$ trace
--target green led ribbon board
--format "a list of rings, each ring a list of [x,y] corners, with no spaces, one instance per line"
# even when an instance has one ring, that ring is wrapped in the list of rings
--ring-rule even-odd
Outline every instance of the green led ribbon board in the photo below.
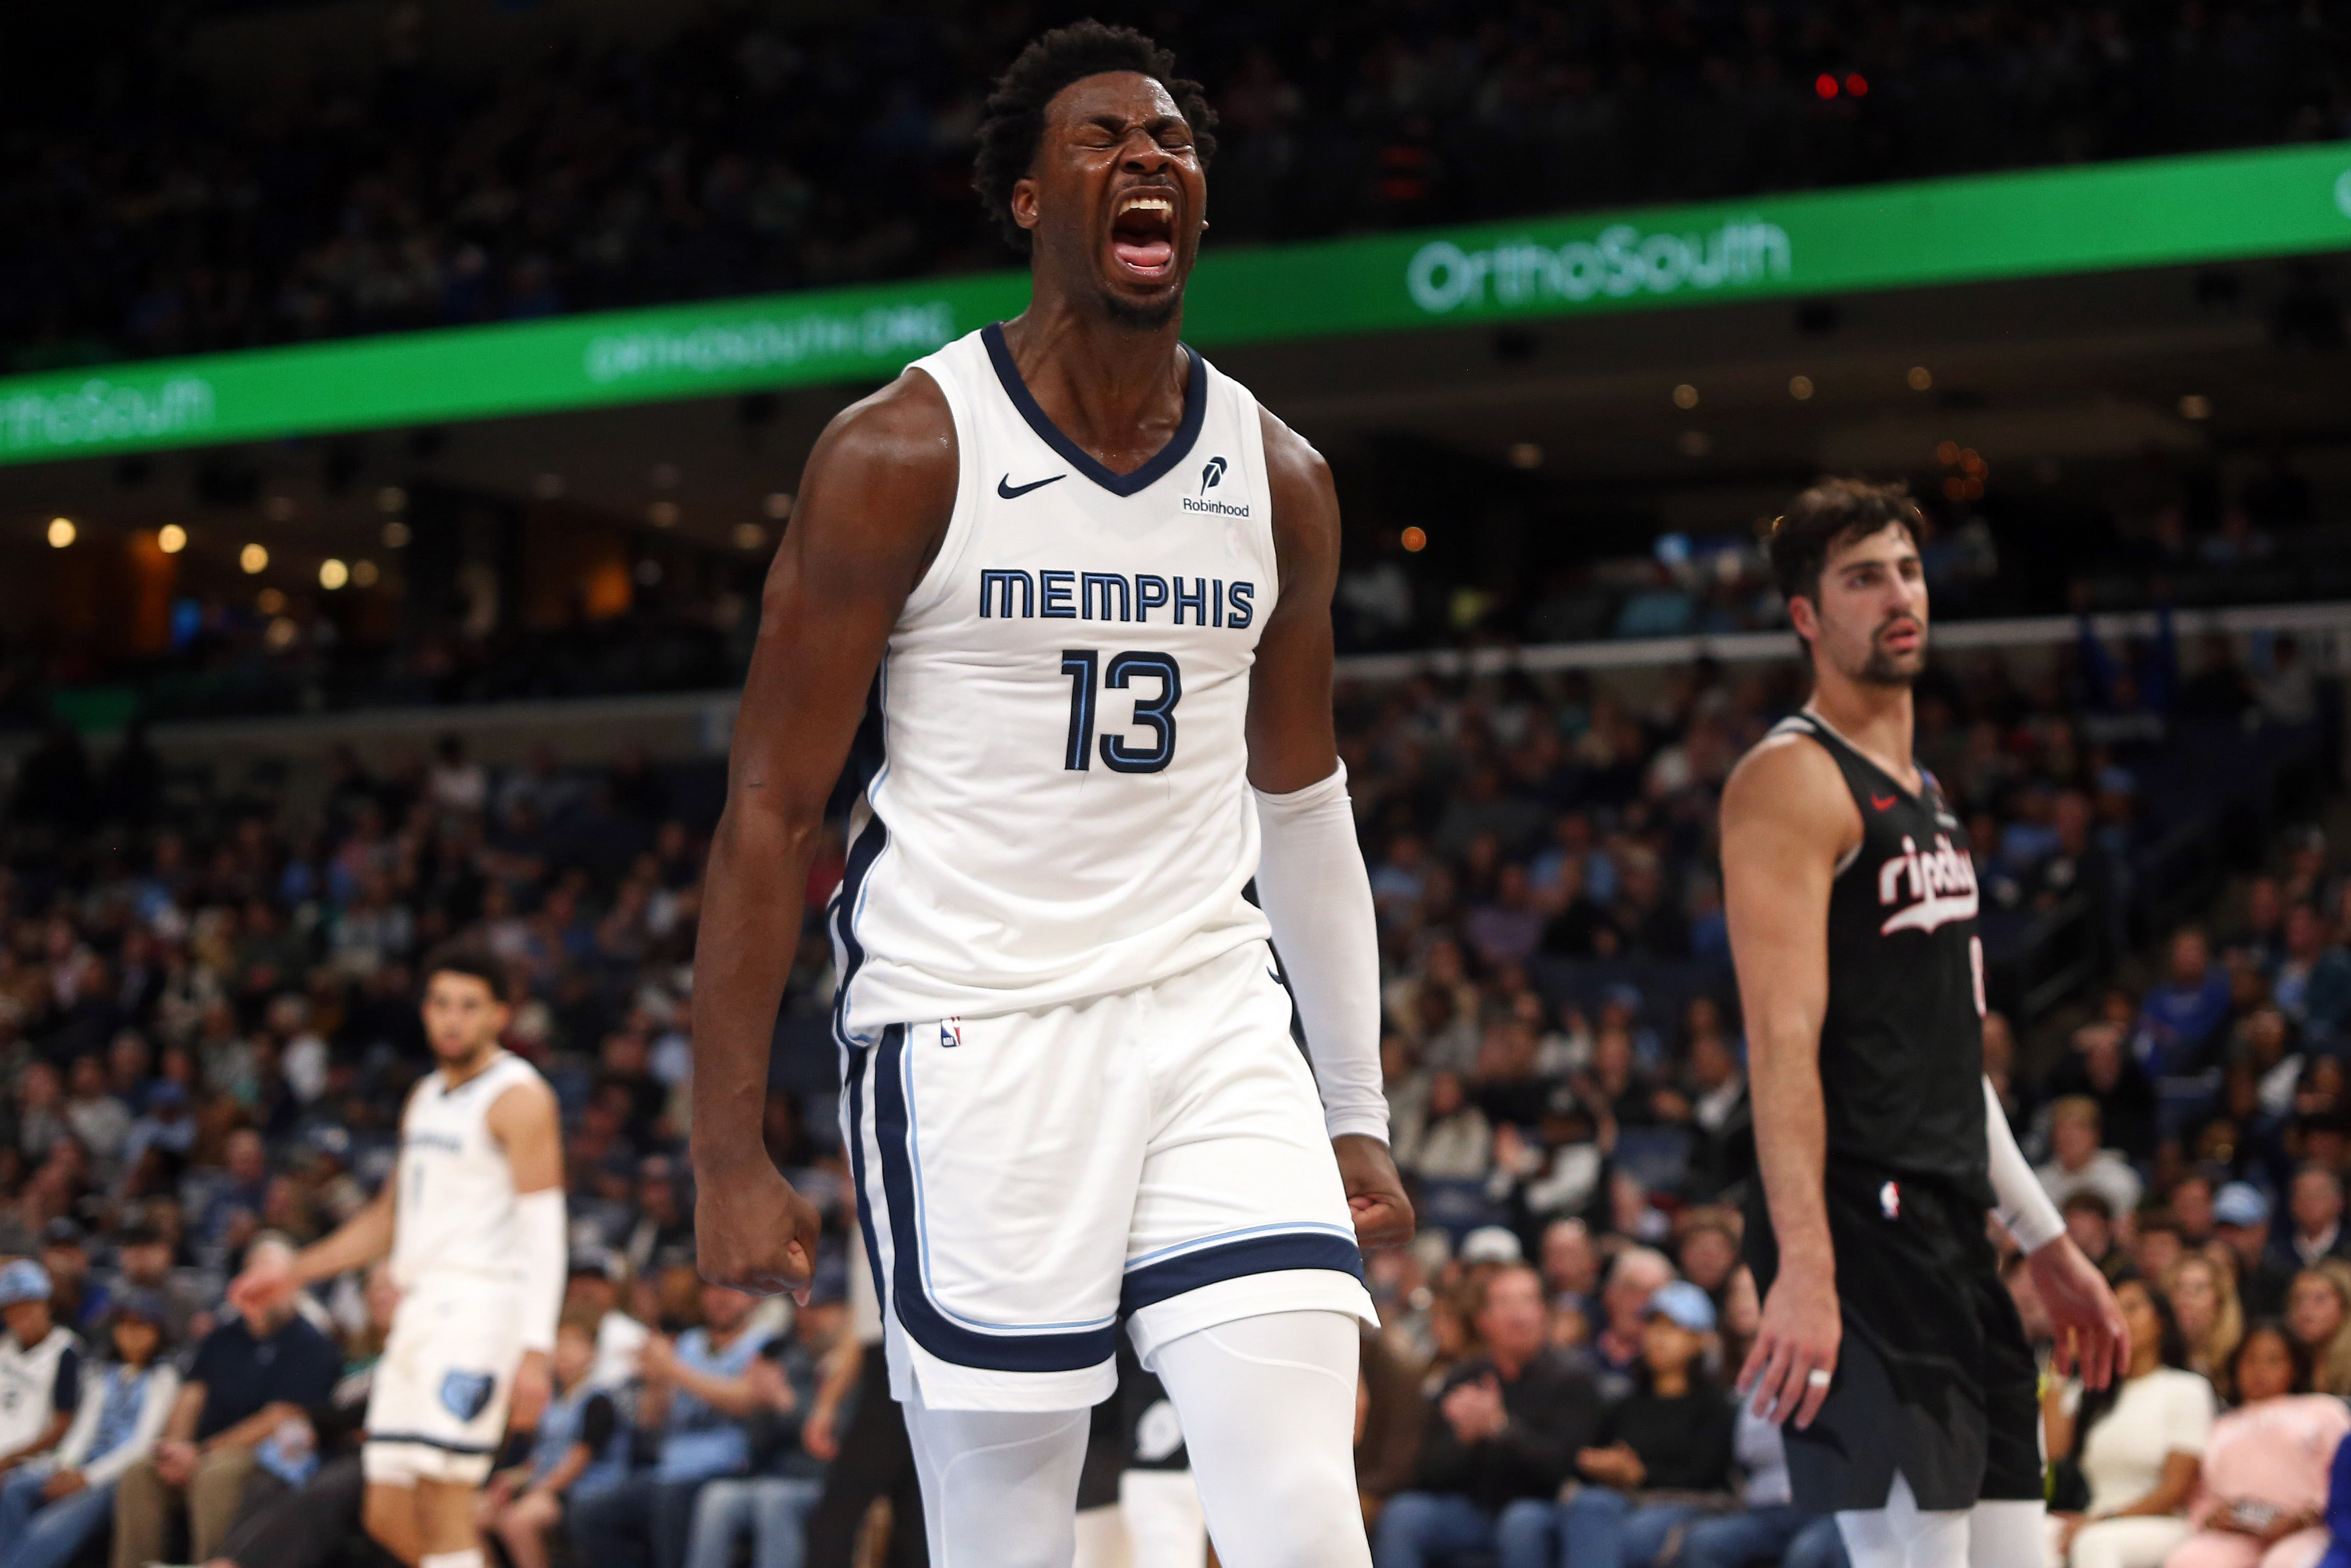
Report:
[[[1203,346],[2235,259],[2351,249],[2351,143],[2333,143],[1769,196],[1745,201],[1404,233],[1205,255],[1188,292],[1186,337]],[[1001,272],[224,353],[0,379],[0,463],[17,463],[886,378],[909,361],[1026,303],[1026,274]]]

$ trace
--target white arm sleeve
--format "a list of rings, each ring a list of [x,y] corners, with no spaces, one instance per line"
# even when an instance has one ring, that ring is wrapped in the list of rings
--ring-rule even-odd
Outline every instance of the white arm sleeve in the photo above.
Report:
[[[551,1353],[568,1282],[568,1265],[565,1195],[560,1186],[517,1196],[516,1202],[517,1251],[522,1281],[522,1349]]]
[[[1363,1134],[1387,1141],[1388,1119],[1379,1058],[1380,1005],[1376,925],[1369,879],[1358,845],[1343,762],[1331,777],[1283,796],[1255,792],[1262,842],[1256,890],[1298,1008],[1331,1136]]]
[[[2023,1252],[2030,1255],[2064,1233],[2064,1218],[2021,1153],[1992,1085],[1987,1077],[1983,1082],[1991,1178],[1996,1198],[1995,1215]]]

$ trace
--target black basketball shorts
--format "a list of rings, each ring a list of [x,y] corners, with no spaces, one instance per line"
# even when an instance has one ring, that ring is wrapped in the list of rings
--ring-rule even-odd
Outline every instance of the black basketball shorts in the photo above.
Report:
[[[1810,1512],[1882,1509],[1898,1469],[1923,1511],[1957,1511],[1980,1500],[2036,1500],[2044,1496],[2038,1432],[2037,1367],[1987,1236],[1985,1207],[1941,1186],[1865,1166],[1832,1161],[1824,1188],[1844,1330],[1834,1382],[1811,1427],[1784,1429],[1794,1504]],[[1779,1260],[1758,1177],[1747,1199],[1746,1252],[1760,1291],[1769,1291]]]

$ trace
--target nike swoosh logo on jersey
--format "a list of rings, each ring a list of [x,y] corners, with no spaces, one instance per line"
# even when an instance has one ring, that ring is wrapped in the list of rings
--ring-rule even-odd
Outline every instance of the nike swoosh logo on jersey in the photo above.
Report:
[[[1877,810],[1882,811],[1891,809],[1896,802],[1896,797],[1881,797],[1873,792],[1870,798],[1873,808]]]
[[[1059,474],[1018,486],[1010,486],[1008,472],[1000,478],[998,492],[1001,498],[1012,499],[1067,476],[1066,473]]]

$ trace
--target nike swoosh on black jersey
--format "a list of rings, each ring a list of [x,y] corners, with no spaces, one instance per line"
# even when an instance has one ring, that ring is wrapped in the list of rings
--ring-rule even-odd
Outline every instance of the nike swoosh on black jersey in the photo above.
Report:
[[[1010,486],[1008,472],[999,481],[998,492],[1001,498],[1012,499],[1066,476],[1066,473],[1059,474],[1018,486]]]

